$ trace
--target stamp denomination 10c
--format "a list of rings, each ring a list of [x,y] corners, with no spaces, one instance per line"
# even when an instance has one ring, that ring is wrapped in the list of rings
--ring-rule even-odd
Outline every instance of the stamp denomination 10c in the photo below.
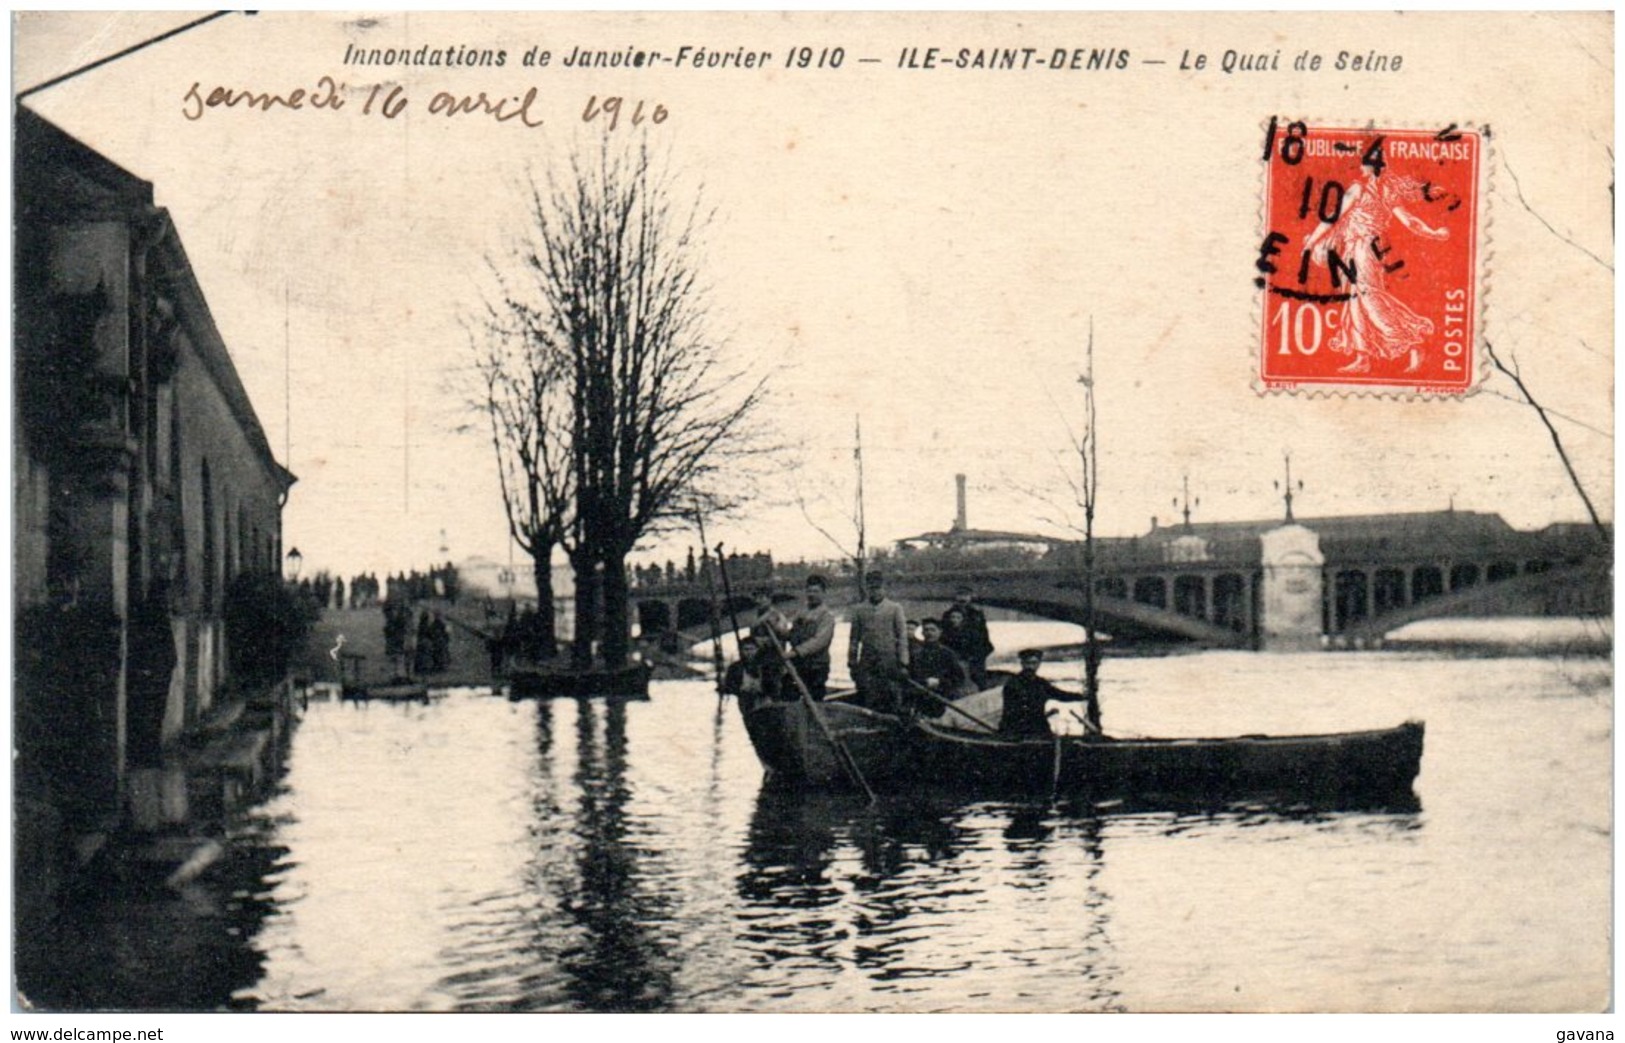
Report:
[[[1325,127],[1275,118],[1264,129],[1266,227],[1255,265],[1263,295],[1257,375],[1263,388],[1456,394],[1472,390],[1477,376],[1479,226],[1482,137],[1475,129],[1409,130]]]

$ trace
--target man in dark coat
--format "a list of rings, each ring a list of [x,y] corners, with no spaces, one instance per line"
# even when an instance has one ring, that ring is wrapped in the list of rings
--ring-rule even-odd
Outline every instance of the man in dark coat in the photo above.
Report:
[[[980,688],[986,686],[986,661],[994,650],[986,618],[981,608],[973,603],[971,587],[961,585],[956,589],[954,601],[949,610],[950,614],[957,612],[960,620],[956,633],[944,635],[944,641],[963,659],[972,678]]]
[[[1043,657],[1041,649],[1024,649],[1018,653],[1021,673],[1007,681],[1003,689],[1003,709],[999,729],[1001,737],[1016,739],[1051,739],[1052,735],[1046,711],[1047,701],[1082,702],[1084,696],[1061,690],[1037,674]]]
[[[763,661],[756,637],[746,636],[739,641],[740,658],[727,668],[720,689],[721,694],[730,694],[739,698],[743,707],[747,709],[767,696],[764,686],[763,671]]]
[[[941,642],[941,625],[936,619],[927,619],[922,622],[923,642],[909,663],[910,679],[917,685],[944,698],[951,699],[958,696],[969,678],[965,666],[956,654]],[[947,710],[942,703],[924,694],[916,692],[914,703],[919,712],[926,716],[935,717],[943,715]]]

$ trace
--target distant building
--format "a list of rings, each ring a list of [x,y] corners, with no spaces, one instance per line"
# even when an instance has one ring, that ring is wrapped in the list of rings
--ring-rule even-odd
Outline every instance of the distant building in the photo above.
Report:
[[[275,460],[167,211],[153,205],[153,186],[20,106],[15,119],[15,305],[13,446],[16,780],[19,828],[44,845],[78,843],[118,827],[127,812],[130,771],[151,761],[152,752],[207,716],[230,683],[223,608],[231,582],[248,573],[278,574],[282,555],[281,509],[294,477]]]
[[[465,592],[474,596],[505,600],[511,598],[521,603],[536,603],[537,585],[528,558],[509,566],[476,554],[456,564]],[[575,603],[574,572],[568,564],[554,564],[551,568],[556,634],[560,640],[568,640],[574,636]]]

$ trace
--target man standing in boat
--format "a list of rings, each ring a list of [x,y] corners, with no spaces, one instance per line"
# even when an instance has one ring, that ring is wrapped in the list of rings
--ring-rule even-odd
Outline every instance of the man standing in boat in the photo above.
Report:
[[[772,589],[764,587],[755,589],[752,594],[756,616],[750,626],[750,632],[756,637],[763,648],[770,647],[771,643],[768,638],[769,631],[782,642],[789,634],[792,624],[790,618],[777,606],[782,597],[776,594]],[[788,595],[783,595],[782,600],[792,600]]]
[[[1000,737],[1012,739],[1049,739],[1053,737],[1046,711],[1047,701],[1083,702],[1083,695],[1064,691],[1038,675],[1038,670],[1043,658],[1042,650],[1029,648],[1019,651],[1020,673],[1005,683],[1003,690],[1003,707],[999,728]]]
[[[979,687],[986,687],[986,662],[994,649],[984,611],[972,602],[973,592],[969,586],[961,585],[956,589],[954,602],[949,611],[959,613],[960,622],[954,633],[944,635],[944,642],[963,659],[972,678]]]
[[[909,653],[905,613],[900,605],[886,597],[884,577],[877,572],[867,574],[865,581],[866,602],[854,608],[848,652],[848,667],[863,702],[872,708],[886,712],[898,712],[900,705],[896,690],[908,675]]]
[[[791,623],[785,655],[802,679],[814,700],[823,700],[827,690],[827,682],[831,666],[830,649],[835,631],[835,616],[824,604],[827,583],[821,575],[813,574],[805,582],[805,606]]]

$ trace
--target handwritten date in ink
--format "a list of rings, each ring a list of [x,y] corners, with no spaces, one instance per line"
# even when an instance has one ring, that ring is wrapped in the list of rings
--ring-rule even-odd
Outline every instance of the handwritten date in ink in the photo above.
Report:
[[[629,126],[635,127],[647,122],[657,125],[664,123],[670,114],[662,104],[639,99],[629,108],[631,100],[618,96],[612,96],[601,99],[594,94],[588,101],[582,115],[582,121],[588,124],[600,119],[605,121],[606,130],[612,132],[619,126],[622,116],[626,116]]]

